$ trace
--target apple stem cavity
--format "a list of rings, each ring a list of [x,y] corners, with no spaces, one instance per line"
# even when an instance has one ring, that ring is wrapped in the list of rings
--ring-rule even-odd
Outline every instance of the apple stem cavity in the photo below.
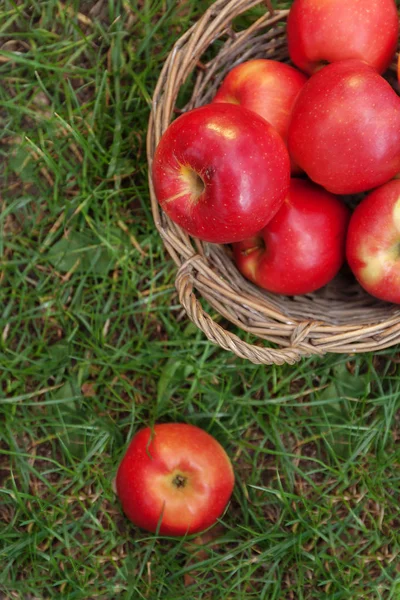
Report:
[[[178,474],[173,478],[172,483],[176,488],[180,489],[185,487],[187,483],[187,477],[186,477],[181,474]]]
[[[329,61],[322,59],[320,61],[316,62],[313,71],[313,73],[316,73],[326,66],[330,64]]]
[[[198,200],[205,191],[205,183],[203,179],[195,170],[188,166],[182,164],[181,169],[181,176],[189,191],[191,195],[194,202]]]
[[[394,246],[393,251],[393,255],[395,260],[399,260],[400,258],[400,244],[398,241]]]

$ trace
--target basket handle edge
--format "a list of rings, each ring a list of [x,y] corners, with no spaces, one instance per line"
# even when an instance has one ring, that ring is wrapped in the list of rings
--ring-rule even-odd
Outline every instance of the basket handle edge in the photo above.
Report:
[[[308,352],[300,347],[292,346],[282,349],[267,348],[253,345],[241,339],[235,334],[225,329],[211,318],[204,310],[200,302],[195,296],[195,279],[193,275],[196,261],[204,259],[196,253],[183,263],[179,269],[175,281],[175,286],[178,292],[180,302],[189,318],[205,335],[211,342],[255,364],[261,364],[270,365],[274,364],[281,365],[286,363],[294,364],[303,358],[311,356],[314,352]],[[321,354],[320,349],[315,349],[315,354]]]

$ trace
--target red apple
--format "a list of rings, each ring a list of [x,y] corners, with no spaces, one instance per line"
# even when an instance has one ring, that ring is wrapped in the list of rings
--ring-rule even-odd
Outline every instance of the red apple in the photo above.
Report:
[[[136,525],[147,530],[167,535],[184,535],[201,531],[212,525],[222,514],[232,493],[234,482],[234,476],[232,466],[226,452],[216,440],[202,429],[191,425],[178,423],[156,424],[153,429],[147,428],[140,430],[133,438],[119,467],[116,480],[117,492],[125,514]]]
[[[276,215],[258,235],[233,246],[235,262],[242,274],[257,285],[271,292],[288,295],[295,295],[309,293],[327,284],[337,273],[344,262],[346,233],[350,213],[345,204],[337,197],[309,181],[298,179],[292,179],[289,194]]]
[[[354,59],[328,65],[310,78],[301,91],[294,107],[289,128],[288,146],[293,159],[313,180],[335,194],[351,194],[369,190],[388,181],[400,171],[400,99],[388,83],[371,67]]]
[[[284,63],[272,60],[262,59],[255,59],[240,64],[232,69],[225,78],[212,102],[228,102],[242,106],[255,112],[267,120],[278,132],[286,143],[290,117],[293,105],[300,91],[308,78],[296,69]]]
[[[287,150],[281,138],[274,128],[260,116],[245,108],[226,103],[215,103],[198,108],[183,114],[170,125],[162,137],[156,150],[152,170],[155,193],[161,206],[171,219],[192,235],[206,241],[217,243],[228,243],[241,240],[257,232],[274,216],[283,201],[288,189],[290,176],[290,163]]]
[[[400,303],[400,180],[393,180],[378,188],[365,197],[356,208],[351,218],[348,231],[346,252],[349,265],[362,287],[373,296],[389,302]]]
[[[399,21],[395,0],[294,0],[288,17],[287,28],[287,37],[290,56],[294,64],[309,74],[316,72],[325,64],[347,59],[356,59],[365,61],[381,73],[389,66],[396,49],[399,27]]]

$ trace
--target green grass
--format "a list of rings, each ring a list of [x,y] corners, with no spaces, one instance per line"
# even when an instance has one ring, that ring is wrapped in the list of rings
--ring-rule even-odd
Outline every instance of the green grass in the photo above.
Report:
[[[148,194],[145,137],[151,94],[169,48],[211,2],[175,2],[171,0],[80,2],[4,0],[0,8],[0,167],[2,174],[0,205],[0,383],[1,387],[0,466],[0,599],[121,599],[341,600],[361,598],[389,600],[400,598],[399,410],[400,396],[399,356],[395,348],[374,355],[330,356],[304,361],[295,366],[255,366],[211,345],[183,314],[174,289],[174,268],[152,223]],[[212,539],[167,539],[139,531],[124,518],[111,485],[128,440],[141,425],[175,420],[197,424],[219,439],[234,461],[236,485],[232,501]]]

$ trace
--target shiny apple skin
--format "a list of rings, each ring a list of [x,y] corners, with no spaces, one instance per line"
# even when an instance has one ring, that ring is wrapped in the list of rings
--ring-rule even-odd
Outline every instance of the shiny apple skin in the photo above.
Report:
[[[289,53],[294,64],[307,73],[311,74],[319,70],[324,64],[349,59],[363,60],[382,73],[386,70],[394,56],[397,44],[399,28],[399,18],[394,0],[294,0],[289,13],[287,25],[287,34]]]
[[[366,196],[356,208],[350,220],[346,248],[347,260],[351,269],[362,287],[370,294],[382,300],[394,303],[400,303],[400,180],[396,179],[376,189]]]
[[[385,183],[400,171],[400,99],[388,83],[373,69],[364,63],[352,59],[328,65],[310,78],[301,91],[294,107],[289,128],[288,147],[293,158],[313,181],[335,194],[352,194],[366,191]]]
[[[269,122],[278,132],[286,143],[290,117],[294,103],[300,91],[308,79],[304,74],[287,64],[277,61],[265,59],[255,59],[239,64],[228,73],[214,97],[213,102],[230,102],[244,107],[257,113]]]
[[[338,272],[344,262],[345,254],[346,233],[350,215],[350,211],[341,199],[309,181],[292,178],[289,193],[278,213],[258,235],[233,246],[234,256],[237,267],[244,276],[257,285],[271,292],[286,295],[298,295],[312,292],[327,284]]]
[[[178,423],[167,423],[140,430],[133,438],[120,464],[116,479],[117,493],[126,516],[136,525],[151,532],[159,531],[162,535],[181,536],[202,531],[212,525],[224,511],[234,488],[234,476],[232,466],[228,456],[217,440],[203,430],[193,425]],[[186,478],[185,486],[178,488],[172,483],[178,473]]]
[[[162,137],[156,151],[152,168],[152,175],[156,196],[162,208],[172,220],[193,236],[205,241],[217,243],[228,243],[241,240],[257,232],[274,216],[284,199],[289,186],[290,174],[290,162],[287,150],[279,134],[260,116],[242,107],[226,103],[217,103],[204,106],[183,114],[170,125]],[[184,168],[198,174],[203,182],[204,190],[199,197],[195,198],[182,173]]]

